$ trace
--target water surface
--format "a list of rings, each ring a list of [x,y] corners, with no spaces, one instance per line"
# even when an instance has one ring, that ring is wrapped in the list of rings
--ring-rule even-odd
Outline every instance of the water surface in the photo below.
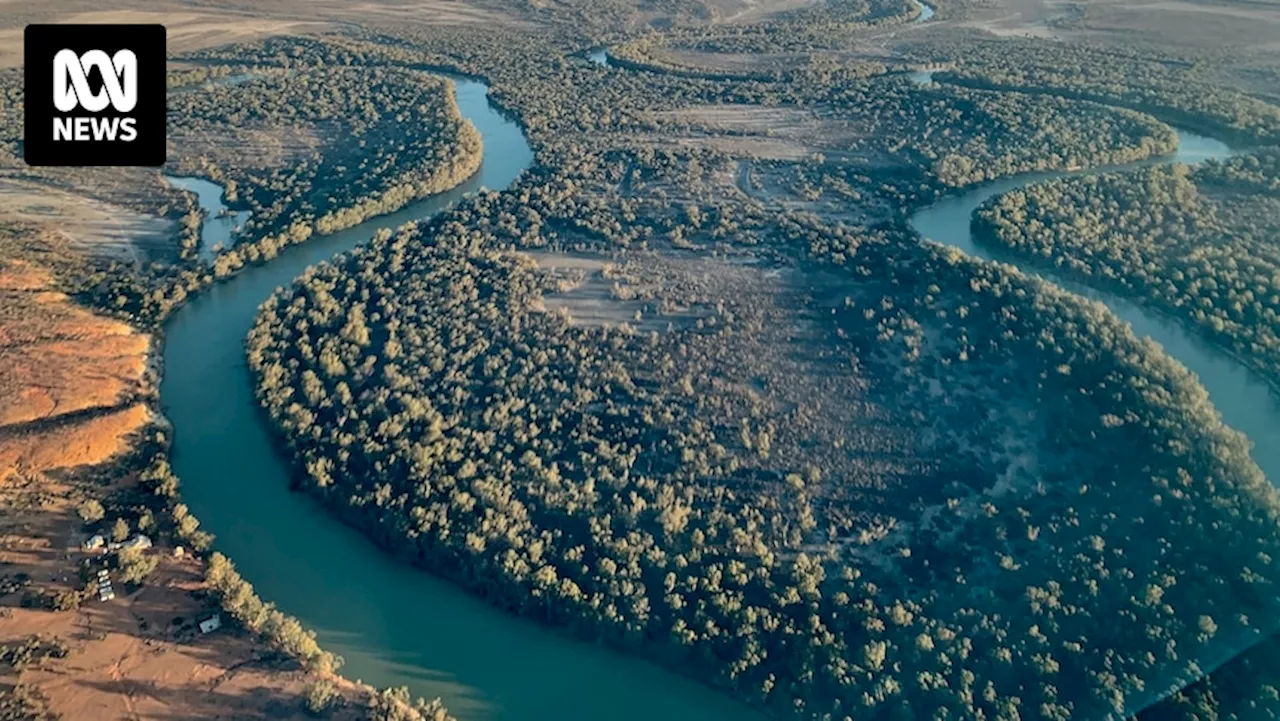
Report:
[[[991,197],[1050,179],[1128,169],[1175,162],[1194,163],[1229,157],[1234,151],[1220,141],[1177,128],[1179,147],[1174,155],[1114,167],[1068,172],[1031,173],[999,180],[938,202],[917,212],[909,222],[921,236],[957,248],[972,256],[1019,266],[1022,271],[1094,301],[1100,302],[1133,327],[1134,334],[1151,338],[1198,377],[1227,425],[1245,434],[1251,442],[1252,458],[1273,483],[1280,479],[1280,405],[1267,382],[1220,347],[1203,338],[1183,322],[1121,296],[1093,288],[1040,266],[1032,266],[1001,248],[984,246],[970,230],[973,212]],[[1223,658],[1214,663],[1200,662],[1207,673],[1228,659]],[[1137,712],[1142,706],[1128,710]]]
[[[242,229],[244,224],[251,216],[250,211],[232,211],[225,205],[223,187],[207,179],[196,177],[182,177],[165,175],[165,179],[168,184],[176,188],[194,193],[197,197],[198,206],[205,212],[200,230],[199,257],[204,260],[213,260],[217,248],[228,248],[233,244],[232,237]]]
[[[1207,340],[1178,320],[1126,298],[1088,286],[1040,267],[1022,267],[1027,262],[997,248],[986,247],[976,239],[970,228],[972,213],[991,197],[1053,178],[1099,173],[1102,169],[1067,173],[1032,173],[1000,180],[953,197],[945,198],[911,217],[911,225],[923,237],[957,247],[971,256],[1019,265],[1024,272],[1041,277],[1058,286],[1085,297],[1103,303],[1119,317],[1131,324],[1136,335],[1150,337],[1164,347],[1165,351],[1197,375],[1227,424],[1245,434],[1253,443],[1252,456],[1267,476],[1275,482],[1280,476],[1280,407],[1267,382],[1215,344]],[[1222,142],[1184,130],[1177,130],[1179,141],[1178,151],[1172,156],[1122,167],[1140,167],[1160,163],[1180,162],[1193,163],[1229,157],[1233,151]]]
[[[576,641],[493,609],[484,601],[389,557],[357,532],[342,525],[306,495],[288,491],[289,466],[275,449],[252,392],[242,345],[259,306],[279,286],[288,284],[309,266],[366,241],[376,229],[431,216],[476,188],[506,188],[534,159],[519,126],[488,104],[485,84],[455,78],[458,105],[484,136],[484,158],[479,173],[459,188],[334,235],[314,238],[197,295],[167,323],[161,403],[174,428],[173,466],[183,485],[182,496],[206,529],[218,535],[215,547],[229,556],[262,597],[316,630],[322,646],[346,658],[345,675],[380,686],[407,685],[417,695],[442,698],[462,721],[721,721],[757,719],[759,715],[719,692],[635,658]]]
[[[608,67],[610,63],[607,47],[601,46],[588,50],[585,57],[592,63],[599,66]]]
[[[393,560],[308,498],[288,491],[289,465],[275,450],[253,395],[242,346],[259,304],[310,266],[367,240],[376,229],[431,216],[478,187],[506,188],[533,159],[521,129],[487,102],[487,88],[478,81],[455,80],[460,109],[479,129],[485,142],[482,169],[463,186],[348,230],[289,248],[267,265],[249,268],[229,282],[210,288],[183,306],[167,324],[161,403],[175,429],[174,468],[183,482],[183,498],[262,596],[317,630],[322,645],[346,658],[345,674],[380,686],[407,685],[418,695],[441,697],[463,721],[746,721],[760,716],[720,693],[634,658],[569,639],[501,612],[453,586]],[[1280,411],[1266,385],[1225,354],[1170,319],[1118,297],[1047,274],[1050,281],[1103,303],[1198,374],[1227,422],[1258,442],[1253,454],[1268,475],[1280,479]],[[942,201],[915,214],[910,224],[923,235],[986,259],[994,256],[975,242],[969,230],[972,211],[993,195],[1065,173],[1040,173],[1003,180]],[[1176,160],[1193,162],[1230,153],[1221,143],[1182,131]],[[222,190],[204,180],[175,178],[198,194],[202,206],[213,211],[204,225],[216,224]],[[202,228],[202,250],[230,238],[215,239]],[[607,53],[600,47],[589,54],[592,62],[607,63]]]

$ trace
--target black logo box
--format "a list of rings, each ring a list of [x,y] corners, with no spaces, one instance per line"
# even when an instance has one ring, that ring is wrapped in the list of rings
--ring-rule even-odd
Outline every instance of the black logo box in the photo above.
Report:
[[[27,164],[35,166],[162,166],[166,160],[167,88],[166,64],[167,48],[165,27],[158,24],[34,24],[26,26],[24,42],[24,124],[23,154]],[[137,104],[127,113],[117,112],[111,104],[99,112],[89,112],[79,107],[69,112],[60,112],[54,104],[54,56],[66,48],[79,55],[95,49],[112,56],[120,50],[131,50],[137,58]],[[55,119],[75,117],[110,119],[132,117],[138,135],[131,142],[120,139],[76,141],[54,140]],[[99,93],[104,81],[95,68],[89,72],[89,85]]]

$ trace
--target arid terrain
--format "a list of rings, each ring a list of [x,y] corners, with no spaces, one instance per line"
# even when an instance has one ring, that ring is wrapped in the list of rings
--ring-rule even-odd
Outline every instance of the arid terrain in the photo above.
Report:
[[[111,504],[137,482],[129,460],[136,440],[157,422],[151,409],[155,384],[153,339],[125,323],[90,312],[58,290],[52,274],[32,261],[0,259],[0,579],[0,646],[19,648],[35,639],[58,646],[57,654],[5,666],[3,682],[38,708],[66,719],[304,718],[299,700],[311,679],[246,634],[228,628],[204,637],[195,631],[195,621],[218,611],[203,579],[203,561],[192,555],[175,556],[175,546],[162,542],[151,551],[160,565],[141,587],[118,585],[116,599],[103,603],[86,591],[83,563],[100,553],[81,550],[89,535],[77,510],[90,500]],[[55,233],[93,232],[94,224],[54,215],[23,221]],[[59,203],[65,194],[51,190],[40,197]],[[101,201],[83,197],[82,207],[95,208]],[[60,610],[52,599],[76,597]],[[73,243],[74,253],[91,249]]]
[[[885,366],[961,326],[968,308],[929,307],[919,323],[890,299],[910,281],[874,276],[876,296],[847,292],[849,278],[754,250],[757,231],[785,214],[803,250],[852,263],[856,256],[805,235],[813,218],[868,237],[905,217],[907,210],[956,187],[1035,167],[1045,134],[1018,119],[1028,107],[1084,138],[1102,115],[1119,136],[1144,122],[1133,113],[1090,104],[1091,117],[1061,98],[991,93],[953,86],[921,94],[903,77],[913,68],[950,69],[972,43],[1004,42],[1038,50],[1076,43],[1122,51],[1169,50],[1169,67],[1191,67],[1223,46],[1248,62],[1205,64],[1196,79],[1261,99],[1280,100],[1280,5],[1219,0],[990,0],[929,3],[938,14],[926,23],[832,25],[831,37],[777,39],[788,17],[829,6],[812,0],[668,0],[587,5],[561,0],[320,0],[112,2],[0,0],[0,71],[16,83],[27,22],[163,23],[181,70],[202,73],[198,53],[234,45],[252,48],[278,75],[330,66],[309,56],[303,41],[340,38],[344,62],[367,51],[371,67],[442,63],[479,74],[502,43],[472,49],[454,33],[509,33],[521,53],[494,62],[494,95],[526,124],[543,170],[569,157],[577,164],[561,178],[573,212],[541,196],[549,222],[510,212],[491,224],[555,236],[554,249],[513,253],[552,278],[534,309],[564,317],[575,332],[623,329],[625,337],[686,331],[694,338],[671,357],[696,357],[716,372],[700,376],[646,367],[649,382],[719,404],[698,409],[733,425],[708,455],[742,452],[761,480],[740,493],[783,516],[782,478],[829,526],[799,525],[780,557],[845,553],[855,562],[931,575],[930,560],[907,560],[937,516],[996,516],[976,500],[943,498],[961,484],[939,470],[957,457],[977,469],[976,450],[929,425],[923,412],[893,408],[848,339],[860,330],[908,345],[883,352]],[[196,626],[223,608],[181,518],[143,476],[172,439],[158,404],[163,314],[135,311],[137,299],[168,309],[241,266],[186,266],[196,215],[188,197],[166,186],[157,169],[31,169],[22,163],[13,144],[0,146],[0,651],[1,718],[126,719],[303,719],[316,686],[332,688],[326,719],[369,719],[370,688],[300,663],[234,622],[205,635]],[[280,177],[313,189],[290,173],[334,152],[358,153],[367,140],[329,118],[264,118],[252,103],[225,118],[203,118],[170,133],[170,172],[251,171],[265,197]],[[982,422],[1010,427],[998,493],[1040,471],[1022,445],[1052,445],[1033,408],[1011,403]],[[113,599],[100,600],[97,570],[122,571],[85,543],[101,532],[117,543],[146,532],[154,565],[140,582],[116,582]],[[998,401],[963,352],[924,358],[969,385],[948,398],[953,419]],[[512,81],[543,34],[574,39],[555,68],[582,85]],[[600,80],[578,73],[588,42],[625,49],[630,76]],[[621,243],[626,251],[599,250],[624,225],[596,208],[623,206],[653,226]],[[877,76],[884,84],[860,98],[840,96],[841,76]],[[973,136],[987,122],[1026,145],[1009,149]],[[587,160],[583,148],[645,155],[645,161]],[[879,671],[876,640],[845,655]],[[914,176],[873,183],[869,171],[910,165]],[[16,127],[15,101],[0,94],[0,127]],[[314,221],[317,192],[299,193],[302,221]],[[298,41],[292,55],[263,44],[285,36]],[[712,343],[712,327],[728,316],[733,333]],[[905,629],[913,617],[899,605],[887,616]],[[272,232],[306,234],[283,215]],[[371,101],[350,115],[385,120]],[[739,96],[718,95],[721,81],[741,83]],[[935,647],[924,632],[914,642],[921,658]],[[1017,369],[996,364],[990,375],[1017,376]],[[581,15],[597,23],[586,29],[566,26]],[[880,105],[888,86],[902,106]],[[1035,542],[1040,527],[1012,528]],[[276,254],[252,248],[251,262]],[[935,638],[956,635],[940,621]],[[152,276],[154,265],[180,269]],[[812,479],[788,473],[809,466]]]

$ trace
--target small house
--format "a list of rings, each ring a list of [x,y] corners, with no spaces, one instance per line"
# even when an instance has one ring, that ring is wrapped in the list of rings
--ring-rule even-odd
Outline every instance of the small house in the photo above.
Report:
[[[95,534],[83,543],[83,550],[90,551],[97,550],[103,548],[106,544],[106,539],[100,534]]]
[[[216,613],[211,616],[198,622],[198,627],[201,634],[207,634],[221,628],[221,615]]]

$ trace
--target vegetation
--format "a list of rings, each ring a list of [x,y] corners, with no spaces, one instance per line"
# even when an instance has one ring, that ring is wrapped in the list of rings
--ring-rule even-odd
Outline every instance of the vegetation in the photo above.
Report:
[[[247,67],[248,80],[234,84],[208,84],[192,92],[179,94],[170,108],[175,132],[225,134],[226,128],[278,127],[300,124],[325,128],[323,145],[287,168],[222,168],[206,158],[194,163],[200,173],[226,184],[228,200],[245,204],[252,213],[248,233],[257,237],[250,243],[220,255],[214,265],[215,275],[225,275],[244,264],[271,259],[283,246],[303,241],[313,233],[326,234],[350,227],[370,217],[391,212],[416,199],[450,189],[475,172],[480,162],[480,137],[473,127],[459,115],[450,82],[420,71],[398,68],[309,66],[304,63],[286,62],[286,67]],[[270,41],[261,53],[285,58],[298,51],[286,42]]]
[[[77,266],[66,284],[83,302],[143,324],[156,324],[194,292],[251,264],[268,261],[286,247],[319,234],[333,233],[460,184],[480,166],[481,148],[478,132],[458,112],[450,82],[413,67],[328,66],[310,62],[301,49],[324,42],[278,39],[227,53],[223,64],[184,68],[171,73],[170,83],[183,89],[169,96],[170,131],[192,146],[206,148],[209,154],[176,159],[171,171],[203,176],[224,184],[230,205],[253,213],[234,247],[221,249],[209,268],[195,261],[200,216],[189,194],[177,192],[159,211],[176,217],[182,228],[182,262],[136,266],[117,261]],[[234,133],[247,137],[297,136],[312,139],[293,150],[284,167],[262,163],[262,158],[223,140]]]
[[[339,658],[321,649],[316,642],[314,632],[306,629],[294,618],[286,615],[258,597],[250,584],[241,577],[228,559],[215,551],[208,559],[205,579],[220,600],[224,609],[248,630],[259,635],[273,648],[288,657],[296,659],[310,670],[325,674],[335,672],[342,662]]]
[[[305,695],[304,705],[308,713],[317,716],[323,715],[327,711],[332,708],[338,699],[336,687],[332,680],[325,678],[319,678],[308,685]]]
[[[1204,72],[1212,64],[1165,57],[1154,57],[1132,50],[1029,41],[972,43],[959,47],[944,47],[933,50],[933,60],[963,62],[956,70],[934,74],[938,80],[991,89],[1055,95],[1127,107],[1157,115],[1172,123],[1227,136],[1240,142],[1273,144],[1280,140],[1280,108],[1205,77]]]
[[[142,549],[130,549],[121,550],[118,555],[119,569],[119,578],[124,583],[141,583],[156,570],[159,564],[159,559],[154,553],[148,554]]]
[[[47,700],[36,690],[24,684],[18,684],[11,688],[0,689],[0,721],[56,721],[61,717],[51,712],[46,708]]]
[[[105,512],[101,503],[95,499],[89,499],[80,505],[77,511],[81,519],[87,524],[92,524],[100,521],[105,517]]]
[[[865,474],[839,474],[824,455],[799,450],[807,436],[737,404],[714,379],[740,336],[762,332],[746,305],[716,297],[697,323],[659,332],[585,327],[535,309],[556,284],[510,251],[583,238],[586,245],[671,236],[672,217],[658,202],[613,210],[586,195],[602,168],[536,175],[508,194],[483,196],[424,227],[382,236],[336,265],[319,265],[264,308],[247,346],[262,402],[308,474],[304,484],[388,546],[481,592],[495,603],[661,659],[735,690],[742,697],[806,718],[859,713],[1011,718],[1030,708],[1052,717],[1134,711],[1255,639],[1270,609],[1278,506],[1240,437],[1223,426],[1193,377],[1104,312],[1006,270],[919,246],[901,230],[834,227],[800,216],[770,220],[730,206],[683,212],[681,241],[692,249],[747,236],[802,265],[817,261],[847,275],[825,344],[873,373],[884,394],[913,416],[936,463],[925,494],[907,481],[868,506]],[[896,507],[930,520],[886,528],[874,520]],[[1119,614],[1126,624],[1103,637],[1096,630]]]
[[[801,717],[1061,718],[1138,712],[1264,637],[1274,605],[1277,499],[1192,377],[1105,312],[1009,270],[917,244],[903,226],[907,212],[953,189],[1020,172],[1133,161],[1173,150],[1171,120],[1269,142],[1276,124],[1272,106],[1129,52],[1105,64],[1074,45],[932,44],[933,59],[966,61],[939,85],[919,88],[885,63],[782,57],[812,49],[841,53],[861,28],[912,19],[915,2],[830,2],[759,23],[707,28],[698,3],[663,0],[645,5],[665,22],[652,21],[627,3],[570,1],[528,11],[580,33],[380,27],[322,39],[283,38],[189,55],[204,66],[173,73],[172,126],[189,139],[284,129],[306,139],[284,163],[258,164],[215,152],[174,165],[223,182],[233,203],[254,213],[243,240],[206,268],[189,261],[135,273],[107,267],[81,286],[82,299],[154,323],[193,292],[310,236],[350,226],[457,183],[477,167],[479,144],[428,67],[450,67],[489,78],[497,101],[521,118],[539,163],[513,190],[480,194],[432,223],[381,235],[367,248],[313,270],[265,305],[247,346],[262,404],[297,459],[303,485],[387,547],[468,586],[498,605],[676,666],[780,714]],[[207,579],[230,616],[279,650],[324,673],[337,664],[297,622],[261,600],[222,555],[211,556]],[[628,303],[625,322],[596,327],[545,306],[589,284],[584,274],[546,274],[519,251],[528,251],[585,252],[604,262],[608,300]],[[700,279],[681,263],[757,266],[805,279],[765,300]],[[774,129],[717,128],[706,113],[766,110],[819,128],[780,156],[762,148]],[[176,537],[202,550],[213,541],[176,497],[177,481],[160,457],[143,476],[162,502]],[[447,719],[446,711],[395,689],[373,698],[374,719]],[[719,73],[672,61],[670,51],[708,55],[777,55],[748,71]],[[623,67],[596,68],[572,57],[572,43],[617,33]],[[807,342],[795,354],[822,360],[810,377],[787,376],[779,346],[796,330]],[[1260,276],[1233,287],[1226,312],[1268,312]],[[1216,681],[1203,681],[1151,710],[1206,701]],[[321,682],[305,702],[317,714],[329,703]]]
[[[452,721],[453,717],[449,715],[438,699],[427,703],[422,699],[413,700],[407,688],[402,687],[394,689],[386,689],[373,695],[370,704],[370,721]]]
[[[1280,691],[1275,678],[1277,655],[1280,650],[1280,639],[1274,635],[1232,659],[1210,675],[1185,688],[1180,689],[1137,715],[1138,721],[1197,721],[1201,719],[1221,719],[1225,721],[1248,721],[1280,718]]]
[[[1270,151],[1191,168],[1178,166],[1037,184],[992,200],[977,214],[976,227],[984,236],[1020,254],[1031,256],[1087,281],[1145,300],[1191,324],[1206,336],[1231,349],[1249,365],[1274,381],[1280,380],[1280,260],[1275,242],[1280,228],[1280,155]]]
[[[16,670],[20,670],[30,665],[39,663],[46,658],[64,658],[68,652],[68,648],[65,642],[57,638],[43,635],[34,635],[15,646],[4,645],[0,647],[0,662]]]

